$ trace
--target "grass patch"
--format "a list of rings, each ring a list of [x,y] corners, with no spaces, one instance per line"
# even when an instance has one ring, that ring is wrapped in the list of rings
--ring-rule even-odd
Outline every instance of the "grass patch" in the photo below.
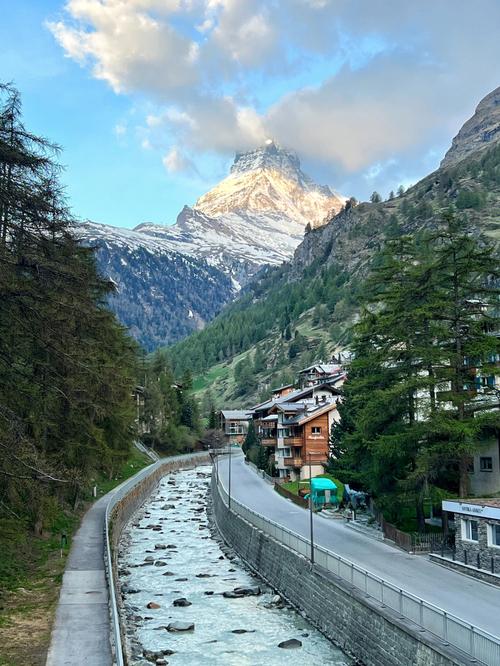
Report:
[[[145,454],[133,447],[132,451],[112,479],[101,478],[97,479],[95,484],[97,487],[97,495],[101,496],[107,493],[117,486],[131,477],[139,471],[152,463],[151,459]]]
[[[227,364],[219,364],[211,368],[206,372],[194,378],[193,383],[193,392],[196,393],[200,392],[208,388],[216,381],[229,374],[229,369]]]
[[[11,517],[0,519],[0,626],[2,637],[0,648],[0,666],[44,666],[50,639],[50,634],[67,557],[71,544],[72,537],[78,527],[81,517],[91,502],[86,500],[75,513],[66,507],[60,507],[54,499],[47,506],[46,518],[43,536],[34,536],[26,520]],[[134,447],[113,479],[94,479],[99,497],[129,478],[138,471],[151,463],[150,459]],[[67,545],[61,550],[61,533],[67,534]],[[84,499],[91,500],[90,489]]]
[[[294,494],[298,495],[299,488],[305,488],[309,491],[309,482],[307,481],[302,482],[296,481],[284,483],[282,485],[285,489]],[[325,474],[318,475],[312,478],[325,478],[329,479],[334,482],[337,487],[337,495],[339,502],[342,500],[344,491],[344,484],[340,481],[330,474],[324,473]]]

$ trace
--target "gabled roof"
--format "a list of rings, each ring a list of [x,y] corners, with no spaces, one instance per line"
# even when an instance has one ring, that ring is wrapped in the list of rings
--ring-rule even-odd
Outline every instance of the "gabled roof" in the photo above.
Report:
[[[303,413],[300,413],[293,417],[288,419],[284,423],[284,425],[302,425],[316,418],[317,417],[334,410],[337,409],[337,402],[332,402],[330,403],[321,403],[313,408]]]
[[[312,370],[315,370],[320,373],[325,374],[332,374],[340,370],[340,366],[338,363],[332,364],[334,363],[324,363],[320,362],[312,365],[300,371],[299,370],[299,375]]]
[[[286,384],[282,386],[277,387],[273,389],[272,388],[272,393],[275,393],[287,388],[291,388],[295,385],[292,383],[288,384]]]
[[[273,422],[277,421],[278,416],[275,414],[272,414],[266,417],[260,420],[268,422]]]
[[[224,419],[239,420],[249,420],[250,416],[249,416],[248,412],[240,410],[221,410],[221,413]]]

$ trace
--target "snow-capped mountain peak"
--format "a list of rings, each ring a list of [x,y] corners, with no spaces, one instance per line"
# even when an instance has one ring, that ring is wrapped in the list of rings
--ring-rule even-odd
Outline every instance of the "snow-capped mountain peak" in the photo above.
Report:
[[[318,227],[343,206],[345,199],[335,194],[327,187],[318,185],[302,172],[297,154],[284,149],[271,140],[257,149],[237,154],[228,177],[198,199],[193,207],[185,206],[179,214],[176,223],[170,226],[147,223],[140,224],[133,230],[92,223],[83,224],[81,235],[84,241],[101,247],[98,256],[102,271],[117,283],[120,301],[114,301],[119,317],[144,343],[144,321],[135,321],[131,305],[137,297],[143,300],[142,309],[152,319],[163,322],[161,331],[151,324],[146,340],[170,342],[201,325],[215,314],[219,305],[216,293],[220,290],[220,307],[235,296],[244,284],[264,265],[276,265],[290,259],[303,237],[306,225]],[[164,318],[166,311],[174,320],[167,333]],[[186,275],[193,284],[192,290],[185,282]],[[204,283],[210,285],[208,289],[194,287]]]
[[[329,214],[338,212],[345,202],[345,198],[333,193],[328,186],[319,186],[302,172],[298,156],[292,151],[281,148],[274,140],[270,140],[255,150],[236,154],[229,176],[207,193],[198,199],[194,208],[206,214],[216,217],[227,213],[240,211],[264,213],[281,213],[303,229],[308,223],[313,227],[321,226]],[[297,233],[296,227],[292,233]]]

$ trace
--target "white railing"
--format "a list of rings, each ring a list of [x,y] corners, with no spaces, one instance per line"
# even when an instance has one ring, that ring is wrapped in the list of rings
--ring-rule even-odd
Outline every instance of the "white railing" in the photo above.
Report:
[[[367,595],[406,618],[443,641],[444,646],[449,644],[465,653],[469,661],[487,666],[500,666],[500,639],[392,584],[327,549],[316,545],[314,549],[314,559],[315,563],[357,588]],[[311,546],[309,540],[250,509],[231,497],[230,510],[243,518],[260,530],[306,558],[311,558]],[[217,485],[221,498],[228,509],[228,494],[219,479]]]

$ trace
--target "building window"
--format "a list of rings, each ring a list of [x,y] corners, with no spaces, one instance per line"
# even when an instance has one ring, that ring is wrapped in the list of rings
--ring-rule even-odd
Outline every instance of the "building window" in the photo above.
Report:
[[[321,427],[317,426],[313,426],[311,429],[312,436],[313,435],[320,435],[322,430]]]
[[[237,435],[244,434],[244,430],[243,425],[237,423],[231,422],[229,424],[229,434],[232,435]]]
[[[490,524],[489,527],[489,541],[488,545],[491,546],[500,547],[500,524]]]
[[[478,541],[478,520],[462,519],[462,538],[466,540],[473,541]]]
[[[485,471],[491,472],[493,467],[492,461],[492,457],[480,457],[480,471],[486,472]]]

